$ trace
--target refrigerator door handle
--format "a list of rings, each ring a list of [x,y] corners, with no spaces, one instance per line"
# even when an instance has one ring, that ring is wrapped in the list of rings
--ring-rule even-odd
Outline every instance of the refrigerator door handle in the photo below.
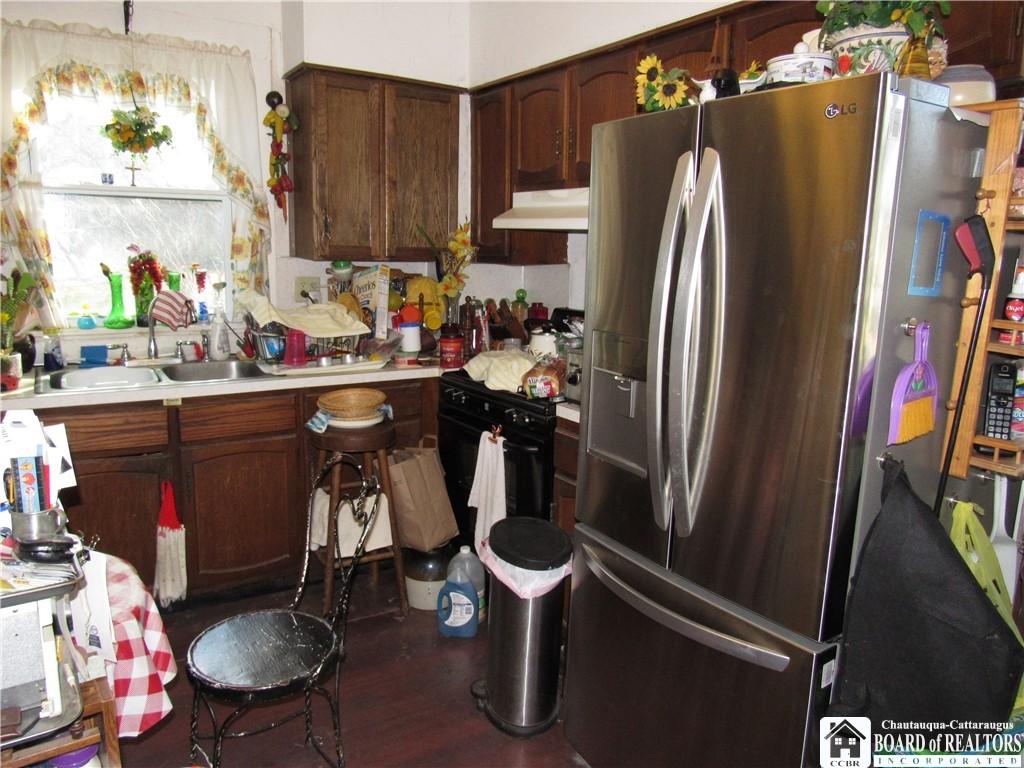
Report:
[[[663,387],[666,349],[666,330],[668,326],[672,268],[679,237],[680,225],[688,220],[693,192],[694,178],[693,152],[687,151],[678,158],[665,212],[654,282],[648,339],[647,362],[647,386],[646,393],[648,474],[655,523],[663,530],[668,530],[671,513],[671,492],[664,456]]]
[[[695,187],[691,218],[683,243],[672,324],[671,347],[676,353],[670,372],[668,406],[670,477],[676,536],[687,537],[694,527],[705,478],[717,410],[717,401],[721,375],[724,326],[726,252],[721,162],[718,152],[711,148],[705,148]],[[709,229],[714,226],[714,252],[708,265],[702,262]],[[701,420],[691,467],[690,447],[693,440],[692,427],[695,416]],[[710,285],[710,311],[705,311],[702,293],[703,285]],[[697,380],[701,362],[705,363],[706,377],[702,384]],[[696,404],[699,386],[703,388],[703,400]],[[700,325],[705,322],[711,323],[705,335]],[[712,274],[702,275],[707,268]]]
[[[685,617],[659,604],[626,583],[601,562],[599,556],[590,546],[583,544],[581,548],[587,566],[597,579],[620,599],[650,619],[672,631],[700,644],[747,662],[778,672],[785,670],[791,661],[789,656],[723,633]]]

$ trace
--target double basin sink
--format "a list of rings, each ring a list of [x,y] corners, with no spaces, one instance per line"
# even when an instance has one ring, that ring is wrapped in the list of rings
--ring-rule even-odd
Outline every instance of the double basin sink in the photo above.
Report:
[[[256,361],[223,361],[169,363],[156,367],[135,367],[113,366],[65,370],[52,374],[50,378],[50,389],[57,390],[121,389],[165,385],[218,382],[265,377],[270,375],[261,369]]]

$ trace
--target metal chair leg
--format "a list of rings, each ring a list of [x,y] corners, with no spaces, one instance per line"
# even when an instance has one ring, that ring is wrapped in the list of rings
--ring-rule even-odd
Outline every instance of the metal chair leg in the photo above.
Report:
[[[224,739],[233,723],[248,711],[251,702],[246,702],[237,708],[228,716],[220,727],[215,730],[215,739],[213,761],[212,768],[220,768],[221,762]]]
[[[191,764],[196,764],[199,752],[198,735],[198,721],[200,692],[198,686],[194,685],[194,693],[191,713],[190,730],[190,747],[189,756]]]

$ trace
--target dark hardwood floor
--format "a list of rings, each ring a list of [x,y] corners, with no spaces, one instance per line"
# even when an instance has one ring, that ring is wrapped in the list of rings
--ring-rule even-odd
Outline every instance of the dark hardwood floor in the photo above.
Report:
[[[398,766],[489,768],[493,767],[556,768],[587,765],[564,739],[561,721],[544,733],[526,739],[509,736],[495,728],[477,708],[469,690],[472,683],[485,675],[487,655],[487,626],[473,639],[441,638],[434,613],[411,609],[404,620],[396,614],[397,594],[390,571],[382,571],[379,586],[372,583],[368,571],[358,573],[348,631],[348,653],[342,669],[342,731],[348,768]],[[201,630],[221,619],[253,608],[285,606],[291,594],[283,592],[191,607],[164,614],[165,625],[178,665],[178,675],[169,688],[175,711],[140,738],[121,740],[122,757],[127,768],[179,768],[190,764],[188,735],[192,693],[183,661],[190,642]],[[227,741],[224,750],[224,766],[304,768],[325,765],[313,749],[304,745],[302,717],[260,735]],[[297,700],[248,714],[241,727],[294,710]],[[317,702],[313,728],[330,742],[330,726],[327,705]],[[315,584],[302,606],[315,613],[321,593]],[[208,721],[201,719],[201,730],[209,730]]]

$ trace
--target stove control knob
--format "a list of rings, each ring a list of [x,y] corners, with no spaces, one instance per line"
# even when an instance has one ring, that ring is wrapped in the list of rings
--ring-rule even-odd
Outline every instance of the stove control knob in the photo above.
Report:
[[[448,394],[449,398],[452,402],[460,405],[464,405],[467,401],[467,397],[466,393],[454,390],[450,390]]]

